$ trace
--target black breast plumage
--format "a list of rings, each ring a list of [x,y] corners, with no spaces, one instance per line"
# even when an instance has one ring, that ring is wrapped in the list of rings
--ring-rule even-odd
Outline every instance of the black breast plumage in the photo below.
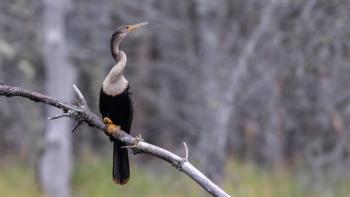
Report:
[[[128,133],[130,133],[133,115],[133,104],[132,95],[130,89],[129,85],[121,94],[114,96],[107,95],[103,90],[101,87],[100,96],[100,101],[99,106],[102,117],[109,117],[112,121],[115,124],[120,126],[122,130]]]

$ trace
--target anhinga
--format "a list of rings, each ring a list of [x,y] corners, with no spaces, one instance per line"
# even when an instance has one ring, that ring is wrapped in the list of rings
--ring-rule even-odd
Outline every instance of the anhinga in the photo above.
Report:
[[[118,27],[112,36],[111,41],[111,52],[114,59],[117,63],[111,70],[103,82],[103,84],[100,93],[100,99],[99,106],[104,122],[107,126],[107,130],[114,127],[118,127],[125,132],[130,133],[133,114],[133,106],[132,99],[128,82],[123,75],[127,60],[126,54],[123,51],[119,50],[119,44],[126,36],[129,33],[140,27],[147,25],[147,23],[141,23],[133,25],[125,25]],[[113,179],[116,184],[127,184],[130,175],[128,153],[127,149],[122,147],[124,144],[116,139],[111,138],[114,143],[113,152]]]

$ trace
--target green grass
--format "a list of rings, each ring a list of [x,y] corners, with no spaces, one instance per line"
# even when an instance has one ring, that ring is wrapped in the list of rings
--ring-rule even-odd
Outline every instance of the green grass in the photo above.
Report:
[[[341,180],[336,183],[330,183],[323,185],[319,185],[316,187],[311,186],[316,180],[312,182],[308,182],[308,185],[302,184],[306,182],[300,180],[300,173],[298,179],[290,170],[283,168],[273,170],[263,169],[251,163],[228,162],[226,172],[229,176],[226,177],[225,183],[224,187],[226,191],[234,196],[243,197],[320,197],[348,197],[350,192],[350,178]],[[309,177],[305,173],[302,178]]]
[[[254,197],[303,197],[314,196],[309,194],[302,187],[302,185],[298,184],[297,180],[293,178],[291,174],[287,171],[281,170],[271,171],[266,169],[264,170],[255,166],[254,164],[247,163],[241,164],[229,162],[227,169],[227,173],[233,176],[228,176],[225,182],[225,187],[227,191],[235,196]]]
[[[154,197],[167,196],[177,197],[188,196],[206,196],[202,189],[186,176],[170,167],[165,164],[159,164],[161,169],[151,171],[148,167],[132,166],[132,177],[128,185],[122,186],[115,185],[111,179],[111,162],[107,161],[92,159],[85,160],[77,164],[74,169],[74,174],[72,178],[73,196],[81,197],[108,196],[150,196]],[[226,169],[226,175],[224,186],[225,190],[234,196],[241,197],[332,197],[346,197],[350,192],[350,179],[346,181],[342,181],[332,186],[328,185],[317,190],[305,186],[286,169],[280,169],[272,171],[259,168],[252,164],[235,162],[228,162]],[[0,165],[0,196],[10,197],[13,196],[42,196],[35,181],[34,170],[17,163],[13,162]]]
[[[161,196],[198,196],[203,194],[200,188],[194,184],[191,180],[186,177],[181,175],[181,172],[176,171],[170,167],[168,168],[173,173],[169,173],[164,171],[155,172],[155,170],[149,170],[135,166],[132,167],[131,178],[128,184],[121,186],[115,185],[112,180],[111,173],[112,166],[110,162],[94,161],[90,161],[88,165],[83,164],[76,166],[76,172],[73,178],[74,191],[75,195],[73,196],[88,196],[92,197],[96,196],[112,196],[117,194],[117,196],[150,196],[154,197]]]
[[[0,169],[0,196],[7,197],[30,196],[40,196],[39,187],[35,184],[34,171],[29,169],[26,166],[16,163],[9,162],[11,163],[1,164]]]

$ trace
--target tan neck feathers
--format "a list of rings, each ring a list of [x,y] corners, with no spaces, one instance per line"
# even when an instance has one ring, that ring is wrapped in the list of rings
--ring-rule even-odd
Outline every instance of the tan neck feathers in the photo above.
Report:
[[[118,61],[117,63],[111,70],[103,82],[103,91],[108,95],[113,96],[117,95],[121,93],[127,88],[128,84],[128,82],[123,75],[123,72],[125,68],[127,61],[126,55],[123,51],[119,51],[118,54],[118,58],[117,56]]]

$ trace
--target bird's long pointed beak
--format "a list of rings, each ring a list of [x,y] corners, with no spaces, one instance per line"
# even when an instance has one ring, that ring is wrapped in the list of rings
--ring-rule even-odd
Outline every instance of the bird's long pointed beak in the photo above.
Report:
[[[128,32],[131,32],[139,28],[147,25],[149,23],[147,22],[143,22],[141,23],[136,24],[132,25],[129,25],[128,28]]]

